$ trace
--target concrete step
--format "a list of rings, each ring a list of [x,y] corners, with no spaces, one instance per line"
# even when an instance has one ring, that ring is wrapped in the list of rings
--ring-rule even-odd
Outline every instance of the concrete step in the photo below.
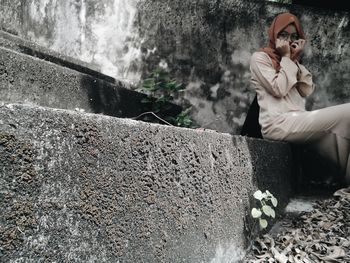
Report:
[[[99,113],[112,116],[123,117],[133,117],[137,116],[145,111],[144,106],[141,102],[145,95],[131,90],[129,85],[102,74],[89,68],[82,62],[66,57],[4,32],[0,32],[0,100],[12,103],[24,103],[48,107],[73,110],[77,108],[90,113]],[[164,115],[173,116],[181,112],[181,107],[172,104],[169,110],[163,113]]]
[[[112,83],[119,82],[112,77],[105,75],[97,70],[99,69],[90,64],[74,58],[66,56],[62,54],[47,48],[30,41],[23,39],[17,36],[4,31],[0,30],[0,46],[5,48],[10,49],[19,53],[25,54],[45,60],[81,72]]]
[[[279,199],[279,209],[283,209],[291,193],[292,167],[291,151],[288,144],[236,136],[214,132],[172,127],[101,115],[18,104],[0,103],[0,194],[1,250],[0,261],[15,262],[163,262],[234,262],[243,255],[247,240],[247,233],[251,224],[250,211],[253,192],[258,189],[271,191]]]

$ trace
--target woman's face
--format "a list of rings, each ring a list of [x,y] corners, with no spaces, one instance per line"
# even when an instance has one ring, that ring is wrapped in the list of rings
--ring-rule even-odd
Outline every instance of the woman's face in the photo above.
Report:
[[[289,41],[289,45],[300,38],[296,28],[294,24],[291,24],[289,25],[283,29],[278,33],[277,38],[284,40]]]

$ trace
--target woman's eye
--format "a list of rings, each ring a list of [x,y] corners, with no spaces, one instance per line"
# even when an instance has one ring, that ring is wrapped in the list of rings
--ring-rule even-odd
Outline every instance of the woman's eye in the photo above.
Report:
[[[297,34],[292,34],[291,37],[293,40],[298,40],[299,39],[299,35]]]
[[[278,33],[278,38],[281,38],[285,40],[289,39],[289,38],[293,41],[297,40],[299,39],[299,35],[296,33],[290,34],[287,32],[284,31],[282,32],[279,34]]]
[[[289,34],[287,33],[282,33],[281,32],[280,37],[284,38],[288,38]]]

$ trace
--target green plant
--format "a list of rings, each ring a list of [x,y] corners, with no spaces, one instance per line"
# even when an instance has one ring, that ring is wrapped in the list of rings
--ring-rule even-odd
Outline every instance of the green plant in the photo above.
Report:
[[[275,218],[275,212],[274,207],[276,207],[278,203],[277,199],[267,190],[263,193],[263,192],[259,190],[254,193],[254,198],[258,200],[259,204],[257,208],[252,208],[251,213],[251,214],[253,218],[258,220],[259,221],[260,229],[264,229],[268,226],[268,222],[266,218]]]
[[[179,114],[177,116],[174,120],[176,126],[185,127],[191,127],[193,122],[189,115],[191,109],[190,107],[186,109]]]
[[[154,117],[156,117],[157,121],[162,121],[168,124],[177,126],[186,127],[192,127],[193,122],[189,115],[191,108],[188,108],[184,110],[175,117],[169,116],[167,114],[171,107],[171,103],[178,92],[184,89],[184,86],[176,81],[175,79],[171,79],[168,72],[160,68],[158,68],[152,72],[149,77],[144,80],[141,87],[137,89],[139,91],[147,95],[144,99],[141,100],[144,106],[144,113],[140,115],[146,121],[154,121]]]

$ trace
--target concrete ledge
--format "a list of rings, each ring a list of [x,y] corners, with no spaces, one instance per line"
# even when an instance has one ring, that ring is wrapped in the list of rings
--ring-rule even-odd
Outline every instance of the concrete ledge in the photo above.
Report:
[[[291,191],[290,187],[292,162],[289,144],[252,139],[214,132],[170,127],[93,114],[86,114],[70,111],[1,103],[0,108],[0,161],[2,165],[0,183],[1,261],[32,262],[50,261],[55,262],[209,262],[224,262],[229,259],[239,259],[246,245],[246,218],[249,212],[253,192],[259,187],[266,187],[280,199],[281,208],[285,204]]]
[[[78,108],[90,113],[99,113],[112,116],[123,117],[134,117],[145,111],[141,102],[146,95],[127,89],[122,82],[111,83],[108,81],[65,67],[34,57],[26,55],[0,46],[0,101],[12,103],[24,103],[48,107],[73,110]],[[163,114],[173,116],[181,112],[181,106],[172,105],[170,110]]]
[[[116,83],[120,85],[118,80],[116,80],[112,77],[105,75],[97,71],[99,70],[92,65],[77,59],[70,57],[64,55],[39,45],[33,42],[31,42],[14,35],[0,30],[0,46],[25,54],[35,57],[69,68],[73,69],[82,73],[88,74],[92,76],[112,83]]]

